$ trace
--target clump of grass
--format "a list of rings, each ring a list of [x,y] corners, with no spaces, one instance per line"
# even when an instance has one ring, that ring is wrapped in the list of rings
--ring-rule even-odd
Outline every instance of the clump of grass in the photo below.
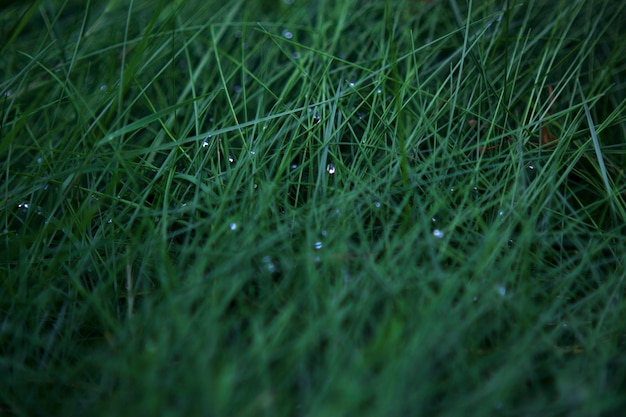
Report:
[[[346,2],[184,2],[35,2],[5,6],[0,13],[2,35],[0,129],[0,279],[0,408],[9,415],[424,415],[615,415],[624,405],[624,230],[625,107],[623,5],[618,1],[537,3],[432,1]]]

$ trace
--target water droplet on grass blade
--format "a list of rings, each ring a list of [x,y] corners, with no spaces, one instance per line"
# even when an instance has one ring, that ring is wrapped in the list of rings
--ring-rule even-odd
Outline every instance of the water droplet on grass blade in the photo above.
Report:
[[[293,33],[287,30],[283,30],[283,36],[287,39],[292,39],[293,37]]]
[[[380,208],[381,207],[381,203],[379,201],[375,201],[377,202],[374,202],[374,206],[377,208]]]
[[[335,165],[333,163],[329,163],[327,167],[327,172],[331,175],[333,175],[336,171]]]
[[[318,242],[315,242],[314,247],[317,251],[318,250],[322,249],[323,245],[324,244],[320,241],[316,241]]]
[[[237,228],[237,224],[235,222],[231,222],[233,223],[230,223],[229,228],[231,231],[235,231]]]
[[[505,296],[507,292],[507,291],[506,287],[502,286],[499,286],[498,288],[498,292],[501,296]]]
[[[264,256],[262,259],[263,264],[265,264],[265,268],[266,268],[268,272],[272,273],[276,271],[276,267],[272,260],[270,256]]]
[[[435,236],[437,238],[442,239],[444,237],[444,233],[440,230],[439,229],[435,229],[433,232],[433,236]]]

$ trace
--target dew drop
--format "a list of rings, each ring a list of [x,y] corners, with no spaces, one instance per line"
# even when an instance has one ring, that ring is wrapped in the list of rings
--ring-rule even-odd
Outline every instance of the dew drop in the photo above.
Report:
[[[348,84],[350,88],[351,86],[351,88],[355,86],[355,82],[353,81],[349,81],[349,82]]]
[[[228,158],[228,160],[230,163],[234,163],[235,161],[234,157],[233,157],[229,155]]]
[[[107,87],[107,85],[106,84],[102,84],[99,86],[99,90],[102,91],[106,91]]]
[[[209,143],[206,138],[205,141],[204,139],[201,146],[204,148],[209,146]]]
[[[318,242],[315,242],[314,247],[317,251],[318,250],[322,249],[323,245],[324,244],[320,241],[316,241]]]
[[[297,52],[293,52],[291,55],[293,59],[297,59],[296,60],[300,58],[300,54]]]
[[[272,260],[270,256],[265,256],[262,258],[262,262],[266,265],[265,266],[268,272],[272,273],[276,271],[276,267]]]
[[[442,239],[444,237],[444,233],[440,230],[439,229],[435,229],[433,232],[433,236],[435,236],[437,238]]]
[[[113,222],[112,218],[110,218],[107,220],[107,224],[111,224]]]
[[[283,36],[287,39],[292,39],[293,37],[293,33],[287,30],[283,30]]]
[[[28,214],[29,208],[29,204],[25,202],[23,203],[18,204],[19,214],[23,216],[25,216]]]
[[[329,163],[327,167],[327,172],[331,175],[333,175],[336,171],[335,165],[333,163]]]
[[[529,170],[534,170],[535,168],[536,167],[532,164],[529,164],[528,167]]]
[[[321,231],[321,235],[324,236],[328,235],[327,234],[327,230],[325,229]]]
[[[231,231],[233,231],[237,229],[237,224],[235,222],[231,222],[233,223],[230,223],[229,227]]]
[[[373,205],[377,208],[380,208],[381,206],[381,202],[377,201],[373,203],[375,204]]]
[[[378,95],[379,94],[382,94],[382,88],[380,87],[378,87],[376,91]]]
[[[507,291],[506,287],[502,286],[499,286],[498,289],[498,291],[501,296],[505,296],[507,292]]]
[[[256,155],[256,151],[252,150],[251,152],[250,150],[250,155],[254,155],[252,156]]]

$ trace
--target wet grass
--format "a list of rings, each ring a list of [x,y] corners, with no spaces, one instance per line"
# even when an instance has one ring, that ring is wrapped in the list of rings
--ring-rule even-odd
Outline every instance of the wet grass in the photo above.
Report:
[[[626,381],[625,220],[626,109],[625,6],[620,1],[498,2],[493,1],[245,2],[51,1],[36,0],[28,3],[7,2],[0,11],[0,118],[0,414],[14,416],[60,415],[317,416],[497,415],[510,416],[615,416],[623,410]]]

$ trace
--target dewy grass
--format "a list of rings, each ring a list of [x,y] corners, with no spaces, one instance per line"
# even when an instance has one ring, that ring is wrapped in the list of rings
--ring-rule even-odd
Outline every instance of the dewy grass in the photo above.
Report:
[[[51,415],[345,416],[471,415],[614,416],[626,407],[625,207],[626,110],[624,5],[617,0],[576,2],[418,1],[316,2],[280,1],[53,1],[35,0],[27,3],[3,2],[0,17],[2,52],[0,59],[0,413],[18,416]]]

